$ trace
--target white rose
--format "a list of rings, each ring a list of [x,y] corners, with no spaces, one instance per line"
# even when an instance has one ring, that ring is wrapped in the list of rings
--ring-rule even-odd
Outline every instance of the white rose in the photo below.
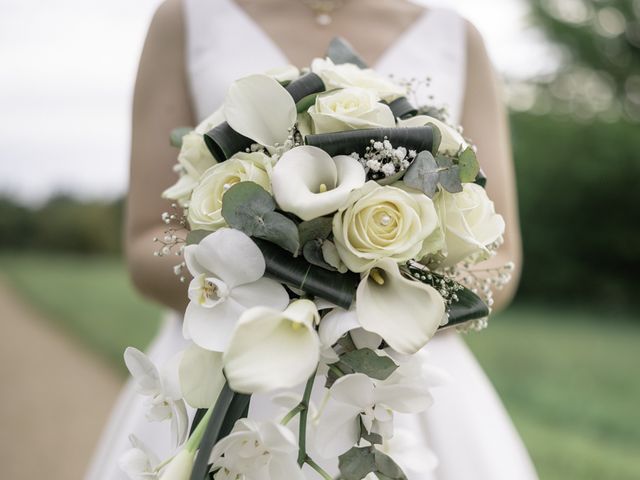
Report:
[[[434,201],[444,233],[446,257],[442,266],[452,266],[463,260],[468,259],[478,261],[488,258],[488,246],[499,239],[504,234],[505,224],[501,215],[495,213],[494,204],[488,197],[483,187],[473,183],[464,183],[462,192],[456,193],[450,193],[443,190],[436,195]]]
[[[428,124],[432,124],[436,126],[440,132],[441,136],[441,141],[437,153],[450,156],[455,156],[462,151],[466,149],[469,145],[460,132],[453,127],[433,117],[425,115],[418,115],[398,122],[398,127],[409,127],[424,126]]]
[[[377,73],[371,69],[362,69],[355,65],[350,63],[336,65],[329,59],[318,58],[312,61],[311,68],[312,72],[320,76],[328,90],[332,89],[350,87],[359,87],[373,90],[381,99],[390,102],[407,94],[406,88],[395,84]]]
[[[402,262],[419,256],[423,251],[423,243],[438,227],[438,217],[432,201],[422,193],[414,193],[392,186],[381,186],[371,180],[361,188],[353,192],[349,198],[347,205],[336,213],[333,220],[333,231],[335,244],[341,259],[350,271],[361,272],[366,271],[382,258],[390,258],[397,262]]]
[[[221,213],[223,195],[232,185],[244,181],[251,181],[257,183],[267,191],[271,192],[270,176],[272,165],[269,157],[259,152],[247,153],[241,152],[236,154],[228,160],[217,164],[208,169],[202,176],[198,184],[193,190],[189,204],[187,219],[192,230],[201,229],[212,231],[227,225]]]
[[[371,90],[355,87],[344,88],[344,89],[327,92],[317,96],[315,104],[307,110],[312,120],[314,133],[324,133],[368,128],[395,127],[395,117],[388,106],[379,102],[379,97]]]
[[[182,145],[178,157],[178,163],[175,168],[180,172],[180,178],[174,185],[163,192],[162,197],[168,199],[178,201],[181,205],[186,206],[189,196],[203,173],[209,168],[217,163],[207,148],[202,134],[194,130],[188,133],[182,137]]]

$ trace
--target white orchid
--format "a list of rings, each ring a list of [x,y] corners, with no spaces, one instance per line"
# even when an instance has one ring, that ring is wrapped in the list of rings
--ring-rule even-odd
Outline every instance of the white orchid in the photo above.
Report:
[[[331,399],[321,415],[316,432],[316,445],[322,455],[329,458],[342,454],[358,442],[360,435],[360,421],[367,432],[379,434],[385,439],[393,437],[393,412],[406,413],[418,413],[427,409],[434,402],[429,389],[439,383],[430,380],[426,375],[419,376],[407,375],[402,365],[384,381],[376,381],[361,373],[350,374],[339,378],[330,389]],[[415,369],[414,365],[409,364],[408,369]]]
[[[291,303],[284,312],[272,308],[262,307],[254,307],[244,312],[240,318],[223,358],[225,374],[230,386],[234,391],[246,393],[259,393],[277,389],[294,387],[308,379],[314,372],[318,364],[320,352],[320,344],[314,325],[319,321],[319,315],[314,303],[308,300],[298,300]]]
[[[312,146],[300,146],[292,149],[283,154],[274,168],[271,179],[274,196],[280,208],[285,211],[293,213],[304,220],[308,220],[333,213],[343,206],[348,198],[351,191],[364,185],[366,178],[364,169],[357,159],[344,155],[340,155],[333,158],[319,148]]]
[[[257,422],[247,419],[241,419],[236,422],[231,433],[216,444],[212,452],[210,461],[213,465],[214,476],[215,480],[234,480],[240,478],[244,480],[303,480],[304,476],[296,460],[298,449],[293,433],[284,426],[271,422]]]
[[[393,438],[385,439],[381,445],[377,445],[374,447],[392,458],[405,474],[407,479],[415,479],[430,478],[438,464],[438,460],[433,450],[428,445],[424,445],[424,440],[407,428],[401,429],[395,428]],[[378,477],[372,473],[363,480],[378,480]],[[415,454],[416,448],[420,448],[420,455]]]
[[[190,272],[194,277],[189,286],[189,297],[191,301],[186,309],[183,328],[184,336],[205,349],[221,352],[226,349],[238,319],[247,308],[261,306],[281,310],[285,308],[289,302],[289,297],[284,287],[276,281],[263,277],[265,270],[265,260],[259,248],[247,235],[237,230],[226,228],[222,228],[202,239],[198,245],[187,246],[184,251],[185,262]]]
[[[128,437],[132,447],[123,454],[118,460],[118,466],[130,480],[156,480],[158,477],[158,467],[160,462],[157,456],[152,452],[148,448],[142,441],[132,434]]]
[[[237,132],[268,148],[272,152],[285,143],[297,118],[297,112],[295,103],[290,95],[278,81],[267,75],[250,75],[234,82],[228,90],[224,103],[224,116],[231,127]]]
[[[147,397],[146,404],[148,408],[147,417],[149,421],[159,421],[170,420],[172,435],[176,445],[181,444],[186,438],[188,427],[188,418],[185,404],[182,398],[177,373],[179,361],[179,354],[173,357],[159,370],[156,366],[144,353],[133,347],[128,347],[124,354],[124,360],[140,394]]]
[[[441,323],[445,314],[445,305],[442,297],[435,288],[403,276],[396,262],[388,258],[381,260],[370,270],[363,275],[356,293],[356,310],[359,323],[365,330],[379,334],[394,350],[404,354],[413,354],[422,348],[432,337]]]

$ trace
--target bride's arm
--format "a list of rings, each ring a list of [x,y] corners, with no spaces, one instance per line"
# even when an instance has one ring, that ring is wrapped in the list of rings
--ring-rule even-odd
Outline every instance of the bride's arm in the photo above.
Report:
[[[490,197],[495,203],[497,212],[504,216],[506,224],[505,242],[496,257],[482,264],[484,266],[498,266],[510,261],[514,262],[515,268],[512,280],[503,291],[495,292],[494,310],[502,309],[508,305],[516,291],[521,267],[522,258],[515,178],[509,134],[508,120],[500,95],[500,88],[482,39],[475,27],[468,23],[467,48],[468,54],[466,96],[464,102],[462,123],[465,135],[477,145],[480,163],[488,179],[487,190]]]
[[[177,150],[169,145],[168,135],[174,127],[193,125],[194,121],[191,109],[185,70],[184,33],[181,0],[169,0],[160,6],[151,23],[140,60],[133,101],[132,140],[129,195],[128,195],[125,245],[129,271],[134,284],[144,295],[174,309],[181,310],[186,306],[185,287],[172,272],[172,266],[180,262],[181,256],[154,257],[153,252],[158,248],[153,242],[153,237],[162,237],[165,227],[161,220],[161,213],[170,209],[170,203],[161,199],[161,192],[178,179],[171,168],[176,162]]]

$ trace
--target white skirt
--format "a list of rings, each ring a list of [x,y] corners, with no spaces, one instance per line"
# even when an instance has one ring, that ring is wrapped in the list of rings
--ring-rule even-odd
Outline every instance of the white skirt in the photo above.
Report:
[[[424,467],[425,462],[436,465],[431,472],[409,477],[410,480],[535,480],[537,476],[525,448],[493,387],[470,351],[457,333],[450,331],[439,334],[425,347],[430,363],[448,372],[452,380],[445,385],[434,389],[434,405],[422,415],[396,415],[395,425],[396,431],[410,433],[411,443],[399,461],[400,465]],[[118,467],[117,462],[122,453],[129,448],[128,435],[132,432],[162,459],[172,454],[168,423],[151,423],[146,420],[141,398],[137,394],[132,383],[127,382],[113,410],[86,476],[86,480],[128,480]],[[184,347],[185,341],[182,336],[180,318],[171,314],[147,351],[154,363],[161,364]],[[253,397],[249,416],[259,418],[268,416],[274,409],[266,397]],[[318,475],[312,471],[307,471],[308,479],[317,479]]]

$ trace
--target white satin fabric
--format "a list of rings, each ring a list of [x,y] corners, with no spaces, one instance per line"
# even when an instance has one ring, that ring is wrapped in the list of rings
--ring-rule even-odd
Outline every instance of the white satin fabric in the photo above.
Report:
[[[408,480],[532,480],[537,478],[527,453],[504,408],[480,366],[458,334],[447,332],[436,336],[425,348],[424,359],[448,372],[451,381],[434,391],[435,404],[422,415],[396,415],[396,432],[409,442],[402,457],[403,463],[421,468],[437,459],[437,466],[428,473],[410,476]],[[188,53],[187,68],[195,112],[200,120],[219,107],[230,83],[239,77],[289,63],[281,50],[232,0],[184,0]],[[466,27],[463,19],[451,10],[429,9],[384,53],[375,66],[378,71],[400,78],[430,78],[430,87],[417,92],[419,102],[446,106],[453,122],[460,118],[465,87],[466,53]],[[132,431],[162,458],[170,453],[168,425],[149,424],[144,418],[144,410],[131,385],[126,386],[115,409],[92,466],[86,478],[90,480],[112,480],[125,478],[116,465],[117,459],[128,446],[127,435]],[[168,319],[150,350],[151,358],[160,363],[169,358],[184,345],[178,319],[173,316]],[[267,397],[257,396],[251,400],[250,418],[271,418],[277,410]],[[316,480],[317,474],[309,470],[306,477]],[[335,474],[335,464],[326,467]]]

